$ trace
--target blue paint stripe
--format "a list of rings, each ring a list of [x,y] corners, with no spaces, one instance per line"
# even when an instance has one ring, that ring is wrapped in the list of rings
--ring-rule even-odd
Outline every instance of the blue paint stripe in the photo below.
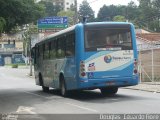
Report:
[[[114,70],[122,70],[129,66],[133,64],[133,60],[132,60],[127,63],[123,65],[116,68],[111,69],[111,71]]]
[[[87,62],[88,62],[101,56],[105,56],[104,55],[116,52],[118,51],[103,51],[99,52],[97,54],[93,55],[84,61]]]

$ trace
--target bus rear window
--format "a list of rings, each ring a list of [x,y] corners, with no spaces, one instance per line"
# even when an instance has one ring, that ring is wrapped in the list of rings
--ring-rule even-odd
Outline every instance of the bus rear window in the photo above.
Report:
[[[129,28],[99,28],[95,29],[94,28],[90,29],[86,29],[85,32],[85,50],[88,51],[93,51],[110,50],[131,50],[132,48],[132,44],[131,33]]]

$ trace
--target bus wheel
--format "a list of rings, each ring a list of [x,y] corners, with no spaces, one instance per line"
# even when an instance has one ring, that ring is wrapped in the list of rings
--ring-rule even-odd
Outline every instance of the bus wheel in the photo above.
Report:
[[[118,87],[108,87],[104,88],[100,88],[100,90],[103,96],[104,94],[105,96],[108,95],[113,95],[117,93],[118,91]]]
[[[61,76],[60,79],[60,91],[62,96],[65,97],[66,97],[68,92],[67,93],[65,81],[63,76]]]
[[[40,84],[42,87],[43,92],[49,92],[49,87],[45,87],[43,83],[43,80],[41,75],[39,75],[39,78]]]

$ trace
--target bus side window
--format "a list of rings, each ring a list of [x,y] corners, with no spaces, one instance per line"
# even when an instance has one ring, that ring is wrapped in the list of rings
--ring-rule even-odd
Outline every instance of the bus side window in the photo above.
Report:
[[[74,56],[75,52],[75,34],[73,33],[68,35],[67,34],[66,41],[66,56]]]
[[[47,43],[45,43],[44,46],[44,59],[49,59],[49,42]]]
[[[36,46],[35,49],[35,55],[34,64],[36,64],[39,56],[39,46]]]
[[[65,52],[64,39],[66,38],[63,37],[59,37],[61,38],[58,38],[57,44],[58,42],[57,46],[58,50],[57,48],[57,58],[63,58],[65,56]]]
[[[40,56],[40,54],[39,45],[37,48],[37,55],[36,53],[38,59]]]
[[[39,58],[42,59],[43,57],[43,45],[40,45],[39,48]]]
[[[51,42],[48,43],[49,48],[49,52],[48,59],[52,58],[51,57]]]
[[[38,63],[37,62],[37,60],[38,56],[37,58],[38,54],[38,48],[39,47],[35,46],[35,51],[34,60],[34,64]]]
[[[43,53],[42,51],[43,55],[43,59],[45,59],[45,53],[44,55],[45,51],[45,45],[44,43],[42,49]]]
[[[57,47],[56,42],[58,40],[52,40],[51,44],[50,57],[52,59],[56,58],[56,45]]]

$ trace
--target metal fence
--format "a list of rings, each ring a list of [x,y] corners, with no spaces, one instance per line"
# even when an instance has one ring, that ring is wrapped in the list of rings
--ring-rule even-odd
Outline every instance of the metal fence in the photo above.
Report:
[[[147,49],[139,49],[139,70],[140,78],[140,82],[160,82],[160,48],[155,48],[152,46],[151,48]]]

